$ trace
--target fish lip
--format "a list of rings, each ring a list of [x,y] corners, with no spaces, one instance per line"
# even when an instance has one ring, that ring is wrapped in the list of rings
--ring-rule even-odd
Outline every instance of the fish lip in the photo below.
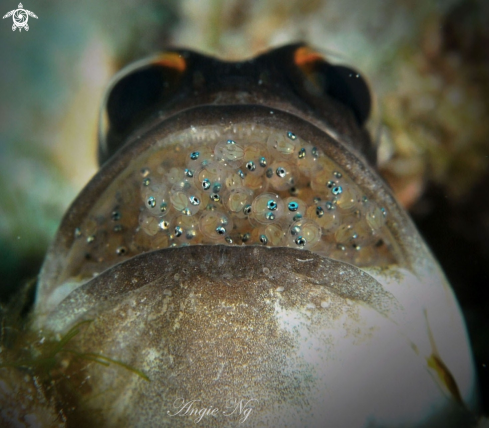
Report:
[[[165,282],[169,285],[155,288],[164,294],[164,290],[179,286],[179,280],[195,285],[195,278],[223,287],[235,287],[244,282],[251,291],[256,283],[263,289],[264,284],[278,292],[295,288],[297,284],[304,281],[312,287],[324,287],[330,294],[345,300],[357,301],[388,317],[400,309],[398,302],[390,292],[386,291],[380,282],[362,269],[346,262],[336,260],[316,254],[308,250],[284,247],[209,245],[195,245],[186,247],[159,249],[139,254],[112,266],[95,277],[83,282],[49,310],[38,314],[38,321],[41,325],[47,322],[49,328],[56,329],[63,325],[69,325],[80,317],[80,311],[90,313],[99,305],[109,305],[112,299],[117,300],[151,284]]]
[[[210,353],[199,352],[201,344],[218,350],[233,342],[234,335],[220,333],[241,329],[234,349],[254,348],[247,355],[256,355],[256,348],[260,351],[260,362],[267,359],[282,368],[280,361],[269,357],[266,351],[272,349],[284,355],[291,355],[309,364],[293,374],[308,374],[306,367],[323,367],[322,376],[328,376],[333,381],[338,372],[330,368],[333,361],[340,361],[341,373],[351,373],[345,362],[354,361],[352,369],[367,363],[369,367],[379,367],[378,362],[392,356],[399,371],[405,374],[400,385],[416,392],[417,383],[411,382],[411,370],[405,370],[404,361],[414,368],[424,365],[423,356],[401,360],[403,354],[391,354],[399,345],[411,355],[411,347],[401,328],[376,329],[391,326],[400,320],[396,298],[374,277],[351,265],[319,256],[309,251],[290,248],[238,247],[214,245],[162,249],[136,256],[109,269],[74,291],[43,320],[42,328],[61,335],[74,326],[85,322],[86,329],[69,344],[83,347],[83,352],[95,352],[123,362],[133,370],[101,375],[95,370],[86,378],[87,382],[114,382],[118,379],[127,391],[141,391],[140,386],[128,381],[137,369],[150,378],[161,397],[160,386],[172,379],[161,360],[146,359],[154,351],[163,352],[177,343],[187,344],[176,355],[182,357],[172,374],[183,368],[190,374],[188,360],[194,366],[194,356],[205,362],[206,374],[212,374],[221,361],[230,362],[235,361],[226,354]],[[352,340],[350,335],[335,336],[349,347],[348,355],[361,355],[350,361],[340,350],[335,354],[324,340],[332,324],[343,331],[345,313],[363,335],[360,340]],[[368,347],[362,347],[377,331],[390,334],[381,349],[371,347],[376,354],[374,364]],[[244,375],[233,377],[233,381],[246,382],[256,371],[252,366],[244,365]],[[445,405],[437,404],[435,418],[439,416],[444,423],[457,414],[445,416]],[[182,378],[187,389],[201,393],[192,376]],[[256,347],[257,325],[266,326],[264,339]],[[338,281],[351,290],[342,295],[330,283]],[[227,265],[235,259],[242,263],[231,265],[232,272],[216,268],[221,264]],[[274,370],[275,364],[265,379],[275,380],[282,370]],[[475,398],[465,394],[463,400],[472,408]],[[308,346],[306,358],[299,351],[301,342]],[[261,376],[271,367],[269,363],[258,368]],[[464,420],[472,416],[464,408],[459,417]],[[370,319],[376,320],[376,328],[368,329]],[[237,280],[234,284],[225,274],[230,274]],[[323,381],[323,394],[330,384]],[[243,314],[247,317],[247,324],[243,329]],[[307,358],[320,352],[321,358]],[[351,379],[365,382],[364,376]],[[458,404],[447,409],[461,410]],[[350,383],[341,390],[351,391]],[[288,335],[295,328],[295,338]],[[365,315],[357,318],[358,309]],[[301,320],[301,327],[297,327],[296,320]],[[410,328],[409,322],[401,327]],[[443,403],[450,403],[444,396]],[[251,271],[255,280],[249,278]]]
[[[192,126],[196,127],[214,125],[228,127],[244,122],[286,130],[291,130],[305,140],[313,141],[327,156],[335,160],[366,192],[376,196],[396,221],[393,225],[395,240],[401,244],[399,260],[405,260],[407,267],[411,261],[409,257],[413,254],[412,248],[403,248],[403,241],[409,246],[418,245],[419,240],[411,239],[406,236],[417,234],[410,220],[397,203],[386,185],[377,175],[360,153],[334,138],[323,129],[308,121],[291,113],[261,105],[206,105],[187,109],[163,120],[148,129],[135,133],[128,138],[127,143],[108,160],[80,193],[68,210],[63,219],[49,250],[40,275],[37,302],[46,289],[50,289],[59,285],[59,276],[63,272],[65,256],[75,240],[74,231],[88,214],[103,192],[131,161],[153,147],[156,142],[174,133],[186,130]]]
[[[275,103],[263,104],[259,102],[240,104],[235,102],[223,103],[217,101],[213,103],[205,103],[181,108],[169,113],[161,111],[157,116],[143,122],[140,127],[129,134],[119,150],[101,166],[109,162],[115,157],[123,153],[131,147],[141,144],[141,139],[154,136],[158,138],[163,138],[170,133],[182,131],[191,126],[207,126],[211,125],[230,126],[239,122],[249,122],[261,125],[287,128],[292,127],[305,138],[316,139],[326,135],[330,138],[332,143],[338,147],[342,146],[353,152],[367,164],[371,163],[363,154],[360,147],[370,142],[368,139],[358,144],[346,135],[345,130],[346,124],[340,124],[342,117],[335,121],[337,129],[327,123],[324,118],[320,118],[311,112],[306,113],[287,103]],[[146,142],[145,146],[141,145],[141,150],[134,154],[139,154],[151,146],[151,142]],[[104,144],[104,137],[99,134],[100,144]],[[364,139],[365,135],[361,134],[357,139]]]

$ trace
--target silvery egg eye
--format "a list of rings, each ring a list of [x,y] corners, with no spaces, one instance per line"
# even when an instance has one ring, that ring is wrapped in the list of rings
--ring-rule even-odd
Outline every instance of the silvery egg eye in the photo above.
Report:
[[[149,60],[143,60],[125,68],[114,77],[102,105],[99,135],[99,163],[103,163],[117,151],[128,136],[142,123],[149,119],[169,102],[173,96],[177,93],[187,66],[186,62],[181,54],[174,52],[167,52]]]
[[[296,49],[294,53],[293,60],[295,65],[300,72],[302,79],[299,79],[303,87],[302,90],[314,97],[322,97],[327,96],[339,102],[349,108],[353,113],[358,125],[362,126],[368,117],[371,109],[371,98],[368,86],[361,74],[352,68],[340,65],[333,65],[327,62],[321,55],[307,47],[303,46]]]

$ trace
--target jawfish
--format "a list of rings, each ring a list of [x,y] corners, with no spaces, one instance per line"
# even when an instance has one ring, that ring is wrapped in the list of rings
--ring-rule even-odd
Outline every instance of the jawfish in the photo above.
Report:
[[[200,426],[379,427],[468,427],[477,408],[477,388],[471,352],[464,321],[450,285],[410,219],[375,169],[375,149],[364,126],[372,104],[365,78],[349,67],[333,65],[308,46],[294,43],[242,62],[226,62],[187,50],[171,50],[123,69],[111,82],[101,110],[99,144],[100,170],[70,206],[43,265],[34,306],[35,327],[63,338],[76,327],[77,334],[71,334],[55,385],[56,406],[70,426],[144,427],[153,426]]]

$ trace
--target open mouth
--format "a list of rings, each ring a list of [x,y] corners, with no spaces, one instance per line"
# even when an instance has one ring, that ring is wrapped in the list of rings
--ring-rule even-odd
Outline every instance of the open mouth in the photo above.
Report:
[[[322,131],[290,114],[258,106],[198,108],[179,114],[142,136],[137,135],[92,181],[72,206],[61,227],[60,239],[64,247],[56,261],[44,268],[52,288],[64,282],[82,283],[114,265],[137,255],[158,249],[196,245],[221,245],[287,247],[311,251],[322,256],[350,263],[360,267],[402,264],[402,258],[388,225],[389,204],[362,175],[360,182],[354,175],[358,160],[339,148],[339,143]],[[209,110],[204,116],[199,110]]]

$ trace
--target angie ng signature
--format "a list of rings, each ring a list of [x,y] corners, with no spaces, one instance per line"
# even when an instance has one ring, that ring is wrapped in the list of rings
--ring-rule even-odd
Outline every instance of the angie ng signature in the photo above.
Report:
[[[167,410],[167,414],[172,417],[177,416],[181,416],[194,417],[194,422],[199,423],[204,417],[209,416],[216,417],[220,414],[226,417],[230,417],[232,416],[239,417],[239,424],[244,423],[248,418],[253,409],[253,403],[257,401],[256,399],[246,399],[236,400],[232,399],[228,401],[224,409],[221,409],[212,405],[208,406],[202,406],[201,400],[186,400],[183,398],[177,398],[173,404],[174,411]]]

